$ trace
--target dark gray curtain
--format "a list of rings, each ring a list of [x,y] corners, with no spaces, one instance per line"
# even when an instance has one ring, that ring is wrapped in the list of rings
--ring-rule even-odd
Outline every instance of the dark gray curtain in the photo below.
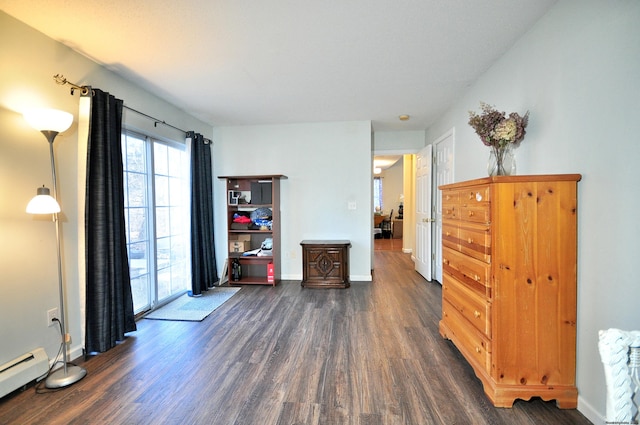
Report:
[[[191,140],[191,253],[192,275],[192,289],[190,295],[197,296],[212,287],[218,280],[214,244],[213,215],[213,196],[211,156],[210,141],[206,139],[200,134],[191,131],[186,134]]]
[[[107,351],[125,338],[125,333],[136,330],[125,236],[123,169],[121,139],[123,101],[98,89],[93,89],[87,159],[86,205],[85,212],[86,250],[86,348],[87,354]]]

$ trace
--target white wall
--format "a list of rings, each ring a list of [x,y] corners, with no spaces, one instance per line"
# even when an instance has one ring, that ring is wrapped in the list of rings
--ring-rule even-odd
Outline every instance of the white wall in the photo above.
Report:
[[[637,164],[640,158],[640,2],[633,0],[595,0],[581,1],[569,0],[560,2],[474,85],[427,133],[427,141],[433,141],[450,128],[456,127],[455,181],[460,181],[485,176],[488,151],[467,123],[469,110],[478,110],[481,100],[508,112],[530,110],[531,117],[526,137],[516,152],[519,174],[581,173],[583,177],[579,184],[578,301],[578,333],[577,382],[579,393],[579,409],[595,423],[602,423],[605,412],[605,381],[597,346],[599,329],[615,328],[640,329],[640,287],[635,266],[640,248],[639,194],[640,170]]]
[[[50,219],[27,215],[24,211],[28,202],[35,194],[35,189],[43,184],[51,187],[51,175],[47,142],[43,135],[29,127],[21,116],[26,108],[49,107],[65,110],[75,115],[74,125],[58,137],[54,144],[57,163],[59,194],[63,212],[61,216],[64,272],[67,290],[67,323],[72,339],[72,357],[80,356],[82,347],[80,304],[83,275],[79,270],[83,250],[78,248],[83,211],[78,206],[78,198],[82,199],[84,192],[84,180],[78,177],[83,156],[78,148],[87,142],[78,140],[78,125],[79,95],[71,96],[68,87],[57,85],[52,76],[60,73],[75,83],[88,84],[109,92],[124,100],[126,105],[166,121],[180,128],[198,131],[211,138],[212,127],[189,116],[153,95],[116,76],[111,72],[0,11],[0,146],[0,342],[0,365],[39,346],[44,347],[51,360],[57,354],[60,339],[58,328],[46,326],[46,311],[59,305],[54,226]],[[168,137],[179,140],[184,139],[184,134],[163,126],[154,127],[153,122],[125,110],[124,123],[158,137]]]
[[[281,181],[282,259],[282,279],[297,280],[302,279],[301,247],[300,242],[306,239],[351,239],[352,247],[350,253],[350,276],[353,281],[371,281],[371,187],[372,166],[371,157],[371,123],[367,121],[231,127],[214,128],[213,148],[214,176],[235,175],[283,174],[288,178]],[[216,202],[215,219],[216,249],[220,269],[227,247],[225,202]],[[214,183],[214,195],[216,200],[225,198],[226,189],[224,180],[217,179]],[[356,202],[356,210],[348,210],[348,202]]]
[[[375,132],[373,136],[374,153],[381,155],[387,153],[393,154],[406,153],[416,153],[425,146],[425,131],[383,131],[381,132]]]

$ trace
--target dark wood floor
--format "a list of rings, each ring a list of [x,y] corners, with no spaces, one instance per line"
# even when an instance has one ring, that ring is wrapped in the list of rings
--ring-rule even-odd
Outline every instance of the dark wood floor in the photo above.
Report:
[[[372,283],[354,282],[349,289],[303,289],[298,282],[283,282],[276,287],[247,286],[202,322],[177,322],[142,319],[138,323],[139,330],[114,349],[83,362],[89,373],[82,381],[57,392],[38,394],[31,388],[0,401],[0,424],[295,424],[448,424],[590,424],[577,410],[558,410],[553,402],[516,401],[512,409],[499,409],[491,406],[472,370],[452,344],[438,336],[438,322],[441,315],[440,284],[427,282],[414,272],[409,254],[381,250],[375,252],[377,268]]]
[[[395,238],[385,239],[382,238],[378,239],[374,239],[374,250],[397,251],[402,251],[403,241],[401,238]]]

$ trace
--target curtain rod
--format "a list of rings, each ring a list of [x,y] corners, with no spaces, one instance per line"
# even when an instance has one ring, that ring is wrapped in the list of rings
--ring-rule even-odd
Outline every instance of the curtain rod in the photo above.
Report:
[[[60,74],[57,74],[53,76],[53,77],[56,83],[60,85],[64,85],[66,84],[71,86],[70,93],[72,95],[74,95],[75,90],[80,90],[82,96],[83,95],[88,95],[91,88],[90,86],[80,86],[76,84],[69,82],[64,76]]]
[[[82,95],[88,95],[91,88],[90,86],[82,86],[69,82],[64,76],[60,74],[56,74],[53,78],[57,84],[62,85],[70,85],[71,87],[70,91],[71,95],[74,95],[75,90],[80,90]],[[123,105],[123,107],[131,111],[150,119],[154,121],[154,127],[157,127],[157,124],[162,124],[187,134],[188,132],[173,125],[169,124],[164,121],[137,110],[126,105]],[[205,138],[205,141],[211,142],[210,140]]]
[[[157,124],[162,124],[187,134],[188,132],[177,127],[167,123],[164,121],[137,110],[126,105],[123,105],[124,108],[143,116],[150,119],[154,121],[154,127],[157,127]]]

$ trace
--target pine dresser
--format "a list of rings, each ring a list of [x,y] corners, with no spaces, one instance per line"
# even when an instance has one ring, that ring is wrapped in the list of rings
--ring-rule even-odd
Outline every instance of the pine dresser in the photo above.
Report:
[[[558,408],[577,408],[577,389],[575,385],[577,298],[577,183],[582,177],[578,174],[557,175],[505,176],[484,178],[442,186],[442,218],[443,274],[441,336],[451,340],[473,368],[491,402],[498,407],[511,407],[516,399],[528,400],[533,397],[556,401]]]

